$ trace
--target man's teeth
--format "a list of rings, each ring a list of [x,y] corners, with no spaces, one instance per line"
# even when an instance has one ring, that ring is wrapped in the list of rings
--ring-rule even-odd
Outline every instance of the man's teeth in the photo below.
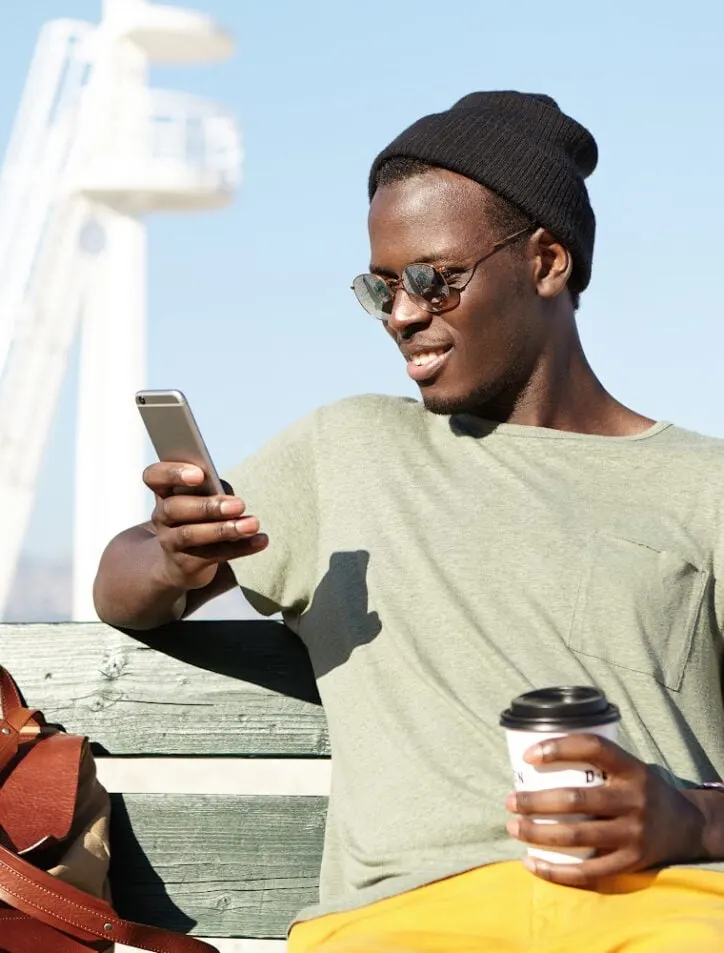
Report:
[[[439,351],[431,351],[416,355],[412,359],[412,363],[418,366],[423,366],[441,357],[445,352],[441,350]]]

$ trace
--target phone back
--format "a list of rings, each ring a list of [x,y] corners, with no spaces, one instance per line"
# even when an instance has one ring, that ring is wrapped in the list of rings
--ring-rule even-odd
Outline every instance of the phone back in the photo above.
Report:
[[[184,489],[183,492],[205,495],[224,494],[224,489],[189,405],[182,392],[175,390],[145,390],[136,394],[136,403],[149,436],[160,461],[188,463],[198,465],[206,475],[206,480],[199,487]]]

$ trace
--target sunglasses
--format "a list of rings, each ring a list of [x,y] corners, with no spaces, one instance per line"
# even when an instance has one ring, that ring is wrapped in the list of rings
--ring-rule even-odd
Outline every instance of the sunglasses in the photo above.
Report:
[[[358,275],[353,281],[351,288],[362,307],[372,316],[382,321],[389,320],[398,290],[402,288],[417,307],[430,313],[441,313],[457,306],[462,292],[472,280],[479,265],[521,237],[534,231],[538,226],[531,224],[495,243],[487,253],[462,272],[453,273],[449,270],[440,270],[427,263],[411,263],[403,269],[400,278],[387,278],[371,273]]]

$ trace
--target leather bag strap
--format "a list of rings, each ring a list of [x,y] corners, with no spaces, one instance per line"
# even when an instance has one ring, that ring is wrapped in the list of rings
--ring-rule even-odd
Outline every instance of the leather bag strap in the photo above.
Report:
[[[9,671],[0,665],[0,772],[15,757],[22,741],[37,735],[45,726],[45,720],[42,714],[34,709],[29,709],[23,705],[18,687]],[[29,732],[25,739],[20,736]]]
[[[219,953],[216,948],[195,938],[121,919],[108,903],[57,879],[30,864],[9,850],[0,846],[0,901],[64,933],[86,942],[93,942],[99,939],[123,944],[155,953]]]
[[[0,717],[0,773],[17,754],[22,742],[38,737],[39,727],[42,722],[42,716],[36,710],[18,707],[10,710],[4,717]],[[23,734],[30,727],[30,731],[24,739]]]
[[[20,695],[17,685],[7,669],[0,665],[0,715],[6,718],[14,709],[24,707]]]

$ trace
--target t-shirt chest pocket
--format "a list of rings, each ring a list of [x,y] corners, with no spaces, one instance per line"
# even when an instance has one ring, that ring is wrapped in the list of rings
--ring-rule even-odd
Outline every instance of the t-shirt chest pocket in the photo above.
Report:
[[[632,540],[599,533],[591,539],[574,611],[569,639],[569,648],[582,655],[601,659],[613,666],[648,675],[673,690],[680,688],[710,574],[698,568],[673,551],[660,551]]]

